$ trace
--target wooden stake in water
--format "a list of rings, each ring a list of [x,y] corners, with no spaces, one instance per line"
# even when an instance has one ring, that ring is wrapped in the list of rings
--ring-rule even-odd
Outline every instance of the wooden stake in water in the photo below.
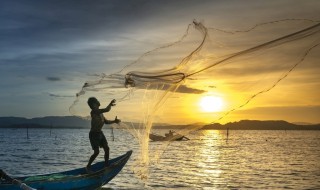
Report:
[[[29,132],[28,131],[29,127],[27,125],[27,139],[29,139]]]
[[[113,127],[111,127],[112,131],[112,136],[114,142],[114,134]]]
[[[229,132],[229,128],[227,128],[227,137],[226,141],[228,141]]]
[[[52,124],[51,122],[50,129],[50,138],[51,136]]]

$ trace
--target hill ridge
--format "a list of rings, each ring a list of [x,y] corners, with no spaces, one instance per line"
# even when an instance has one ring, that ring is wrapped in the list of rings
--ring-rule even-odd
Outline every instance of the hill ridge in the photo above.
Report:
[[[207,129],[224,130],[228,129],[233,130],[320,130],[320,124],[314,124],[302,125],[292,123],[282,120],[251,120],[248,119],[244,120],[236,121],[223,124],[218,123],[210,124],[193,124],[179,125],[154,123],[154,128],[161,129],[182,129],[188,127],[193,127],[197,125],[196,129]],[[46,116],[44,117],[38,117],[29,119],[21,117],[0,117],[0,128],[25,128],[23,127],[46,128],[52,127],[55,128],[90,128],[90,121],[79,117],[73,116]]]

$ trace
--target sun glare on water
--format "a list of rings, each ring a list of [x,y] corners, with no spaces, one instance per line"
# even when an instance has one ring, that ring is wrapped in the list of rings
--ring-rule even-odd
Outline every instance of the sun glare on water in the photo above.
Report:
[[[206,96],[202,97],[199,104],[202,110],[202,111],[207,112],[218,112],[222,111],[224,103],[222,98],[221,97],[213,96]]]

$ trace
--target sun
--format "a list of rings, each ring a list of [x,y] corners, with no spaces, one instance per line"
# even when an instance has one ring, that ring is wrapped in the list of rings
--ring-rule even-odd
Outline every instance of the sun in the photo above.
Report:
[[[217,112],[222,111],[224,103],[222,98],[221,97],[213,96],[205,96],[203,97],[202,97],[199,104],[201,108],[204,112]]]

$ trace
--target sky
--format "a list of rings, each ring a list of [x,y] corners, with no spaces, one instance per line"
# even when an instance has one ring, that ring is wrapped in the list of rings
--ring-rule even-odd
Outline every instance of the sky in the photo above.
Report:
[[[0,116],[34,117],[70,115],[69,107],[75,99],[76,94],[90,77],[104,73],[113,73],[130,63],[149,50],[174,41],[180,38],[188,25],[195,19],[203,22],[208,26],[233,30],[249,28],[259,23],[290,18],[320,20],[320,1],[316,0],[303,1],[299,0],[272,0],[268,1],[252,0],[237,1],[197,0],[181,0],[169,1],[139,0],[133,1],[127,0],[111,1],[107,0],[87,1],[80,0],[56,1],[46,1],[2,0],[0,4],[0,90]],[[290,80],[283,84],[280,89],[272,91],[266,96],[260,98],[246,109],[237,111],[229,121],[242,119],[285,120],[292,122],[320,123],[320,104],[318,87],[320,87],[319,76],[313,73],[306,77],[295,75],[293,71],[293,79],[302,78],[294,86]],[[196,114],[187,111],[184,115],[172,115],[168,114],[167,121],[178,122],[182,120],[187,123],[209,122],[208,113]],[[319,55],[310,66],[312,71],[320,71],[320,65],[315,63],[319,60]],[[189,110],[197,110],[198,103],[193,107],[183,108]],[[176,105],[176,109],[180,109],[186,105]],[[198,102],[193,98],[192,102]]]

